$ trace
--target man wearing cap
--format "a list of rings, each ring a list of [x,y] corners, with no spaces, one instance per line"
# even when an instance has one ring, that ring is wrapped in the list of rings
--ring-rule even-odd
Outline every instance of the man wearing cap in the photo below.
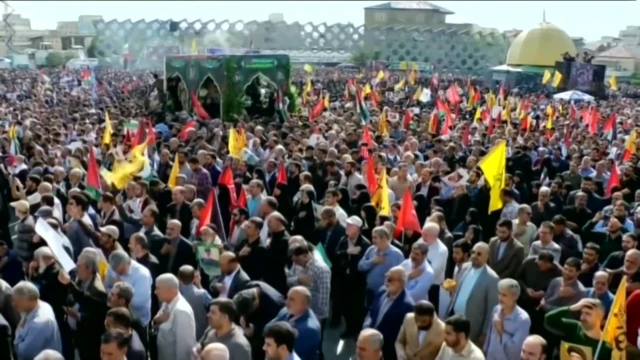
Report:
[[[118,243],[117,239],[119,238],[119,231],[117,227],[112,225],[107,225],[99,228],[100,238],[100,245],[103,252],[106,258],[114,251],[119,250],[123,250],[122,246]]]
[[[35,233],[35,221],[29,212],[29,203],[25,200],[20,200],[10,203],[10,204],[15,210],[16,217],[19,219],[15,226],[16,235],[13,239],[13,249],[23,262],[27,263],[32,260],[33,254],[31,243]]]
[[[363,222],[358,216],[352,216],[347,219],[346,234],[339,241],[332,262],[332,290],[333,298],[342,300],[333,302],[332,313],[336,317],[335,322],[339,322],[341,316],[345,317],[346,328],[342,336],[355,338],[358,334],[365,316],[364,306],[366,283],[366,276],[358,270],[358,264],[371,244],[361,233]]]

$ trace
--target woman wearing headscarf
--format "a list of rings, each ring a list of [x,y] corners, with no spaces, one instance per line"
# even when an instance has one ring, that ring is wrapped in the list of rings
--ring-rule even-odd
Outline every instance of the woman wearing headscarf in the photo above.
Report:
[[[352,206],[354,210],[355,213],[359,212],[366,204],[371,203],[371,197],[366,187],[363,189],[358,189],[356,186],[357,193],[352,199]]]
[[[315,242],[315,236],[314,236],[316,224],[316,218],[314,205],[315,201],[315,192],[312,190],[303,190],[299,202],[295,205],[292,221],[292,235],[297,235],[301,236],[306,240],[313,243]]]
[[[292,213],[293,213],[292,198],[288,193],[288,188],[287,184],[281,183],[276,184],[273,194],[273,196],[278,202],[278,211],[287,219],[291,219]]]
[[[349,216],[353,215],[353,210],[351,202],[351,199],[347,188],[345,187],[339,187],[338,190],[340,194],[340,197],[338,201],[339,205]]]
[[[368,204],[364,204],[360,210],[360,214],[363,221],[362,233],[364,237],[370,240],[371,238],[371,233],[373,229],[377,226],[376,222],[377,212],[375,208],[371,203],[366,203]]]
[[[464,240],[468,242],[472,245],[474,245],[479,242],[482,241],[482,232],[481,228],[477,225],[470,225],[467,229],[467,230],[464,234]]]
[[[470,208],[467,212],[464,220],[459,223],[455,228],[453,232],[454,237],[459,238],[465,234],[467,230],[471,225],[476,225],[479,229],[481,233],[481,227],[479,226],[478,215],[478,211],[474,208]]]

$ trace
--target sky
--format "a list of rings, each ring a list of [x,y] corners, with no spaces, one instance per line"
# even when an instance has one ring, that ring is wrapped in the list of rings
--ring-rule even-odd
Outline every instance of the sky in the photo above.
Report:
[[[105,20],[135,20],[144,19],[150,21],[156,19],[191,20],[223,20],[266,21],[270,13],[282,13],[286,22],[343,23],[352,23],[360,26],[364,21],[364,7],[380,4],[383,1],[9,1],[15,12],[31,20],[32,29],[54,29],[58,21],[76,21],[79,15],[102,15]],[[604,36],[617,36],[620,31],[630,25],[639,25],[640,2],[634,1],[432,1],[456,13],[447,17],[447,23],[472,23],[501,30],[519,29],[524,30],[535,27],[543,18],[543,12],[546,12],[546,20],[565,30],[571,37],[582,37],[589,41],[597,40]]]

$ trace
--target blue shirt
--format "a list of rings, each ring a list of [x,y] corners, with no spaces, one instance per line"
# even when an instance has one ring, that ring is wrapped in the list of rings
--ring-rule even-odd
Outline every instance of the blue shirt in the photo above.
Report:
[[[33,360],[42,350],[51,349],[62,353],[61,338],[57,323],[52,309],[50,305],[42,301],[38,301],[37,307],[25,316],[21,326],[17,328],[14,342],[14,346],[17,356],[17,360]]]
[[[128,283],[133,287],[134,291],[133,297],[130,305],[133,315],[140,320],[145,327],[151,320],[151,292],[152,280],[151,275],[148,269],[134,260],[131,260],[131,264],[128,273],[123,276],[119,276],[113,271],[111,267],[108,270],[105,282],[106,291],[110,291],[114,284],[120,281]]]
[[[374,246],[368,248],[363,257],[358,264],[358,270],[367,273],[367,288],[375,292],[376,292],[384,285],[386,273],[393,267],[401,264],[404,260],[404,255],[400,250],[389,244],[386,250],[381,252]],[[377,255],[385,258],[385,261],[380,264],[375,264],[374,261]]]
[[[603,220],[598,221],[594,227],[593,231],[595,231],[607,233],[608,231],[607,226],[608,228],[608,219],[606,222],[603,218]],[[635,232],[635,228],[634,223],[627,218],[626,217],[623,225],[622,223],[623,226],[628,232],[633,233]]]
[[[615,296],[609,291],[608,291],[600,296],[595,295],[595,289],[593,288],[589,288],[586,290],[586,294],[587,298],[597,299],[601,301],[602,304],[605,309],[605,318],[607,317],[612,306]]]
[[[501,305],[496,305],[493,310],[492,315],[492,322],[490,323],[483,349],[486,355],[486,360],[508,360],[519,359],[522,346],[526,338],[529,334],[531,323],[529,315],[517,305],[513,312],[507,316],[503,316],[503,333],[500,337],[493,324],[493,319],[501,315],[502,310]]]
[[[425,261],[421,267],[423,270],[422,274],[417,278],[406,281],[405,289],[415,303],[421,300],[428,300],[428,292],[434,280],[434,273],[432,267]],[[412,261],[408,259],[401,264],[405,271],[408,275],[414,270]]]
[[[466,311],[466,307],[468,298],[479,276],[484,269],[484,267],[479,269],[473,267],[465,274],[463,279],[461,279],[461,285],[456,298],[453,308],[455,314],[464,315]]]

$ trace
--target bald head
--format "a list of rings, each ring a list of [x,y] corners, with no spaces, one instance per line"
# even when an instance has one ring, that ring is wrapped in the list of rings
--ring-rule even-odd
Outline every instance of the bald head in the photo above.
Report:
[[[527,337],[522,346],[521,355],[521,360],[542,360],[546,359],[547,343],[545,339],[538,335],[531,335]]]
[[[309,309],[311,302],[311,294],[309,290],[305,287],[301,286],[295,286],[289,290],[287,297],[286,304],[289,313],[295,316],[299,316],[305,314]]]
[[[357,358],[360,360],[379,360],[382,358],[383,336],[380,332],[374,329],[369,328],[361,331],[358,337],[356,346],[357,348]]]
[[[229,352],[227,348],[224,344],[218,343],[213,343],[206,346],[203,350],[201,354],[201,360],[229,360]]]

